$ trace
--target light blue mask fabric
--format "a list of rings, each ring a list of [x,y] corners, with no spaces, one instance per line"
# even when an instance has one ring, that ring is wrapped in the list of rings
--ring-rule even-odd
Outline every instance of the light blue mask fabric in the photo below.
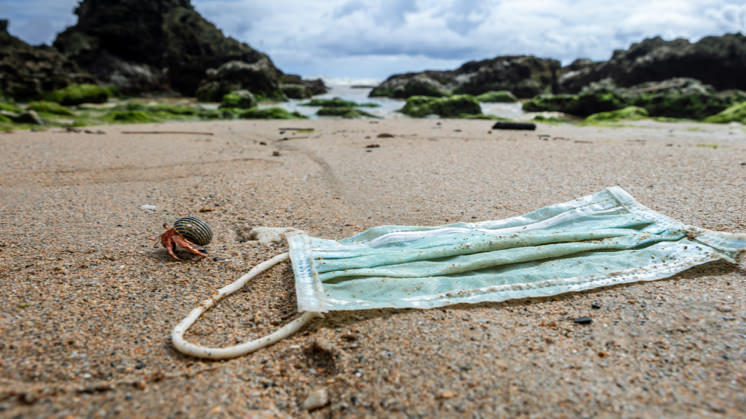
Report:
[[[746,252],[746,235],[716,232],[682,224],[641,205],[618,186],[568,202],[546,207],[525,215],[501,220],[476,223],[459,223],[434,227],[404,226],[380,226],[340,241],[317,238],[301,233],[288,234],[289,251],[257,265],[235,282],[223,288],[190,312],[172,331],[172,342],[178,351],[201,358],[226,359],[244,355],[272,344],[292,334],[321,313],[330,311],[382,308],[430,308],[462,303],[494,302],[527,297],[543,297],[624,283],[664,278],[697,265],[721,259],[740,264]],[[289,258],[292,262],[299,311],[302,315],[269,335],[226,348],[203,347],[186,341],[184,335],[191,325],[207,310],[225,297],[239,290],[250,280]]]
[[[715,232],[685,225],[641,205],[620,187],[612,187],[598,193],[560,204],[549,206],[521,216],[500,220],[475,223],[459,223],[434,227],[406,226],[380,226],[340,241],[312,237],[302,233],[288,235],[289,252],[293,267],[299,312],[319,312],[381,308],[429,308],[461,303],[473,303],[531,297],[542,297],[624,283],[664,278],[697,265],[720,259],[735,262],[743,257],[746,246],[746,235]]]

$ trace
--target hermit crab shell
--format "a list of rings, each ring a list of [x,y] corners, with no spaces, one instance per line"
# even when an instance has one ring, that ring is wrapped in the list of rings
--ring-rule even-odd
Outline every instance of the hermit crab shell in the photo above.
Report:
[[[195,217],[190,216],[188,217],[184,217],[176,220],[173,227],[176,232],[191,242],[201,246],[209,244],[213,235],[211,229],[207,223],[202,220]]]

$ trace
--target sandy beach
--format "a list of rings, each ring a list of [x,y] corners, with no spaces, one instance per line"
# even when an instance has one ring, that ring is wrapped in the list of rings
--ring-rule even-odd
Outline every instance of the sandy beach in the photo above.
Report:
[[[613,127],[542,125],[534,132],[489,130],[493,122],[472,119],[236,121],[92,127],[92,133],[62,131],[0,133],[0,417],[449,417],[742,416],[746,406],[746,271],[724,262],[711,263],[663,280],[548,298],[420,310],[375,310],[330,314],[274,346],[231,361],[202,361],[182,355],[171,347],[169,333],[194,306],[259,263],[287,249],[284,243],[265,246],[247,236],[252,226],[293,227],[323,238],[340,239],[381,224],[435,225],[510,217],[619,185],[644,205],[683,222],[714,230],[746,232],[746,131],[743,126],[642,121]],[[205,345],[228,345],[263,335],[297,316],[292,270],[283,263],[209,311],[186,336]],[[163,232],[162,224],[190,214],[206,220],[216,233],[207,259],[173,260],[151,240]],[[330,402],[309,412],[301,406],[312,391],[325,388]],[[142,134],[123,131],[187,131],[191,134]],[[572,322],[579,315],[592,317],[590,325]],[[311,132],[286,128],[314,128]]]

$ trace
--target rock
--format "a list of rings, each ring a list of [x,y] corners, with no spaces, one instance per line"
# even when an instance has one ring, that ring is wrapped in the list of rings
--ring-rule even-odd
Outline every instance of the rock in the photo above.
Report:
[[[442,97],[454,93],[463,93],[476,95],[492,91],[506,90],[521,98],[528,98],[543,93],[551,93],[556,85],[560,64],[558,60],[538,58],[531,56],[502,56],[487,60],[467,62],[456,70],[442,71],[430,71],[393,75],[371,91],[370,96],[384,96],[400,98],[406,98],[417,95]]]
[[[587,316],[583,316],[581,317],[577,317],[573,319],[574,323],[579,324],[587,325],[592,323],[592,318]]]
[[[696,79],[719,90],[730,89],[746,90],[746,80],[743,76],[743,70],[746,66],[746,36],[738,33],[703,38],[694,44],[682,38],[667,42],[660,37],[650,38],[631,45],[627,50],[616,50],[608,61],[594,63],[587,60],[577,60],[560,71],[558,82],[558,93],[575,93],[593,82],[608,78],[619,86],[627,87],[649,82],[685,77]]]
[[[21,124],[44,125],[43,121],[40,117],[35,111],[31,110],[26,111],[18,113],[7,111],[0,110],[0,117],[3,117],[11,122]]]
[[[481,114],[481,108],[478,101],[472,95],[456,95],[443,98],[438,98],[423,96],[415,96],[408,98],[405,105],[400,111],[405,114],[416,117],[423,117],[434,114],[443,117],[459,117],[467,115],[477,115]]]
[[[302,405],[302,410],[312,410],[320,408],[328,404],[329,402],[328,390],[324,387],[325,388],[318,388],[313,390],[304,401]]]
[[[311,90],[302,84],[281,84],[280,88],[283,94],[287,97],[293,99],[300,99],[311,98],[312,94]]]
[[[390,77],[387,81],[373,89],[369,95],[371,97],[379,97],[408,98],[414,96],[422,96],[439,97],[448,96],[452,93],[440,82],[429,75],[436,72],[426,72],[423,74],[412,73]]]
[[[281,86],[288,85],[301,85],[310,91],[310,96],[322,94],[327,93],[328,89],[322,79],[302,79],[301,76],[293,74],[283,74],[280,80]]]
[[[11,35],[7,31],[8,20],[1,19],[0,24],[0,91],[4,95],[19,100],[33,100],[42,98],[44,93],[67,86],[72,83],[91,82],[92,78],[81,71],[75,63],[69,60],[53,48],[46,46],[32,46]]]
[[[476,96],[476,98],[479,102],[490,103],[513,103],[519,100],[509,91],[501,90],[503,91],[490,91]]]
[[[497,121],[492,127],[492,129],[507,130],[535,130],[537,125],[533,123],[515,122],[511,122]]]
[[[312,95],[318,95],[327,93],[329,90],[321,78],[318,79],[303,79],[302,84],[306,86],[311,91]]]
[[[62,105],[77,105],[85,103],[105,103],[112,95],[111,90],[106,87],[90,84],[73,84],[61,89],[56,90],[50,94],[50,99]]]
[[[610,78],[592,83],[577,94],[540,95],[524,102],[523,109],[530,112],[551,111],[561,112],[584,117],[595,113],[615,111],[631,106],[642,108],[651,116],[700,119],[725,110],[730,104],[746,95],[742,92],[717,92],[711,87],[693,79],[680,78],[657,82],[646,83],[626,88],[616,86]]]
[[[237,90],[227,94],[222,97],[220,108],[234,108],[247,109],[255,107],[258,103],[252,93],[247,90]]]
[[[649,116],[647,111],[643,108],[633,106],[629,106],[619,110],[597,113],[589,115],[584,121],[589,123],[600,122],[613,122],[623,120],[637,120],[646,118]]]
[[[706,122],[718,123],[722,123],[739,122],[746,125],[746,100],[745,102],[738,103],[715,115],[709,117],[704,120]]]
[[[236,90],[248,90],[260,99],[286,100],[280,88],[279,83],[280,72],[274,66],[268,58],[262,58],[251,64],[241,61],[231,61],[207,72],[207,76],[200,84],[196,94],[197,98],[202,101],[219,101],[226,94]]]
[[[377,118],[377,116],[356,108],[352,107],[326,106],[328,107],[323,107],[317,111],[317,116],[337,116],[349,119],[362,118],[366,117],[371,118]]]
[[[245,44],[228,37],[196,11],[189,0],[121,0],[114,2],[106,0],[82,0],[75,10],[78,20],[77,24],[68,28],[58,36],[54,43],[56,48],[103,83],[112,84],[125,93],[131,94],[160,91],[174,91],[186,95],[193,95],[205,76],[206,70],[219,67],[227,62],[240,61],[250,65],[264,59],[277,75],[272,78],[272,87],[276,88],[279,72],[271,63],[266,55]],[[217,96],[216,101],[224,94],[237,89],[229,89]]]

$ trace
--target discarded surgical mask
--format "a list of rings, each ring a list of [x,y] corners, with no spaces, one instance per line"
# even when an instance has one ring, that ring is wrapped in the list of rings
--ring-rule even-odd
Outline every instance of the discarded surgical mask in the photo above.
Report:
[[[402,226],[380,226],[340,241],[311,237],[302,232],[287,234],[289,251],[259,265],[195,309],[173,330],[172,339],[177,350],[197,357],[223,359],[242,355],[273,343],[293,333],[314,317],[327,311],[384,308],[430,308],[462,303],[495,302],[526,297],[543,297],[624,283],[661,279],[700,264],[721,259],[735,263],[742,261],[746,252],[746,235],[716,232],[685,225],[641,205],[620,187],[612,187],[598,193],[560,204],[549,206],[518,217],[475,223],[459,223],[434,227]],[[269,336],[227,348],[206,348],[186,342],[182,336],[203,312],[224,297],[241,288],[248,280],[289,257],[292,262],[299,312],[304,314]]]

